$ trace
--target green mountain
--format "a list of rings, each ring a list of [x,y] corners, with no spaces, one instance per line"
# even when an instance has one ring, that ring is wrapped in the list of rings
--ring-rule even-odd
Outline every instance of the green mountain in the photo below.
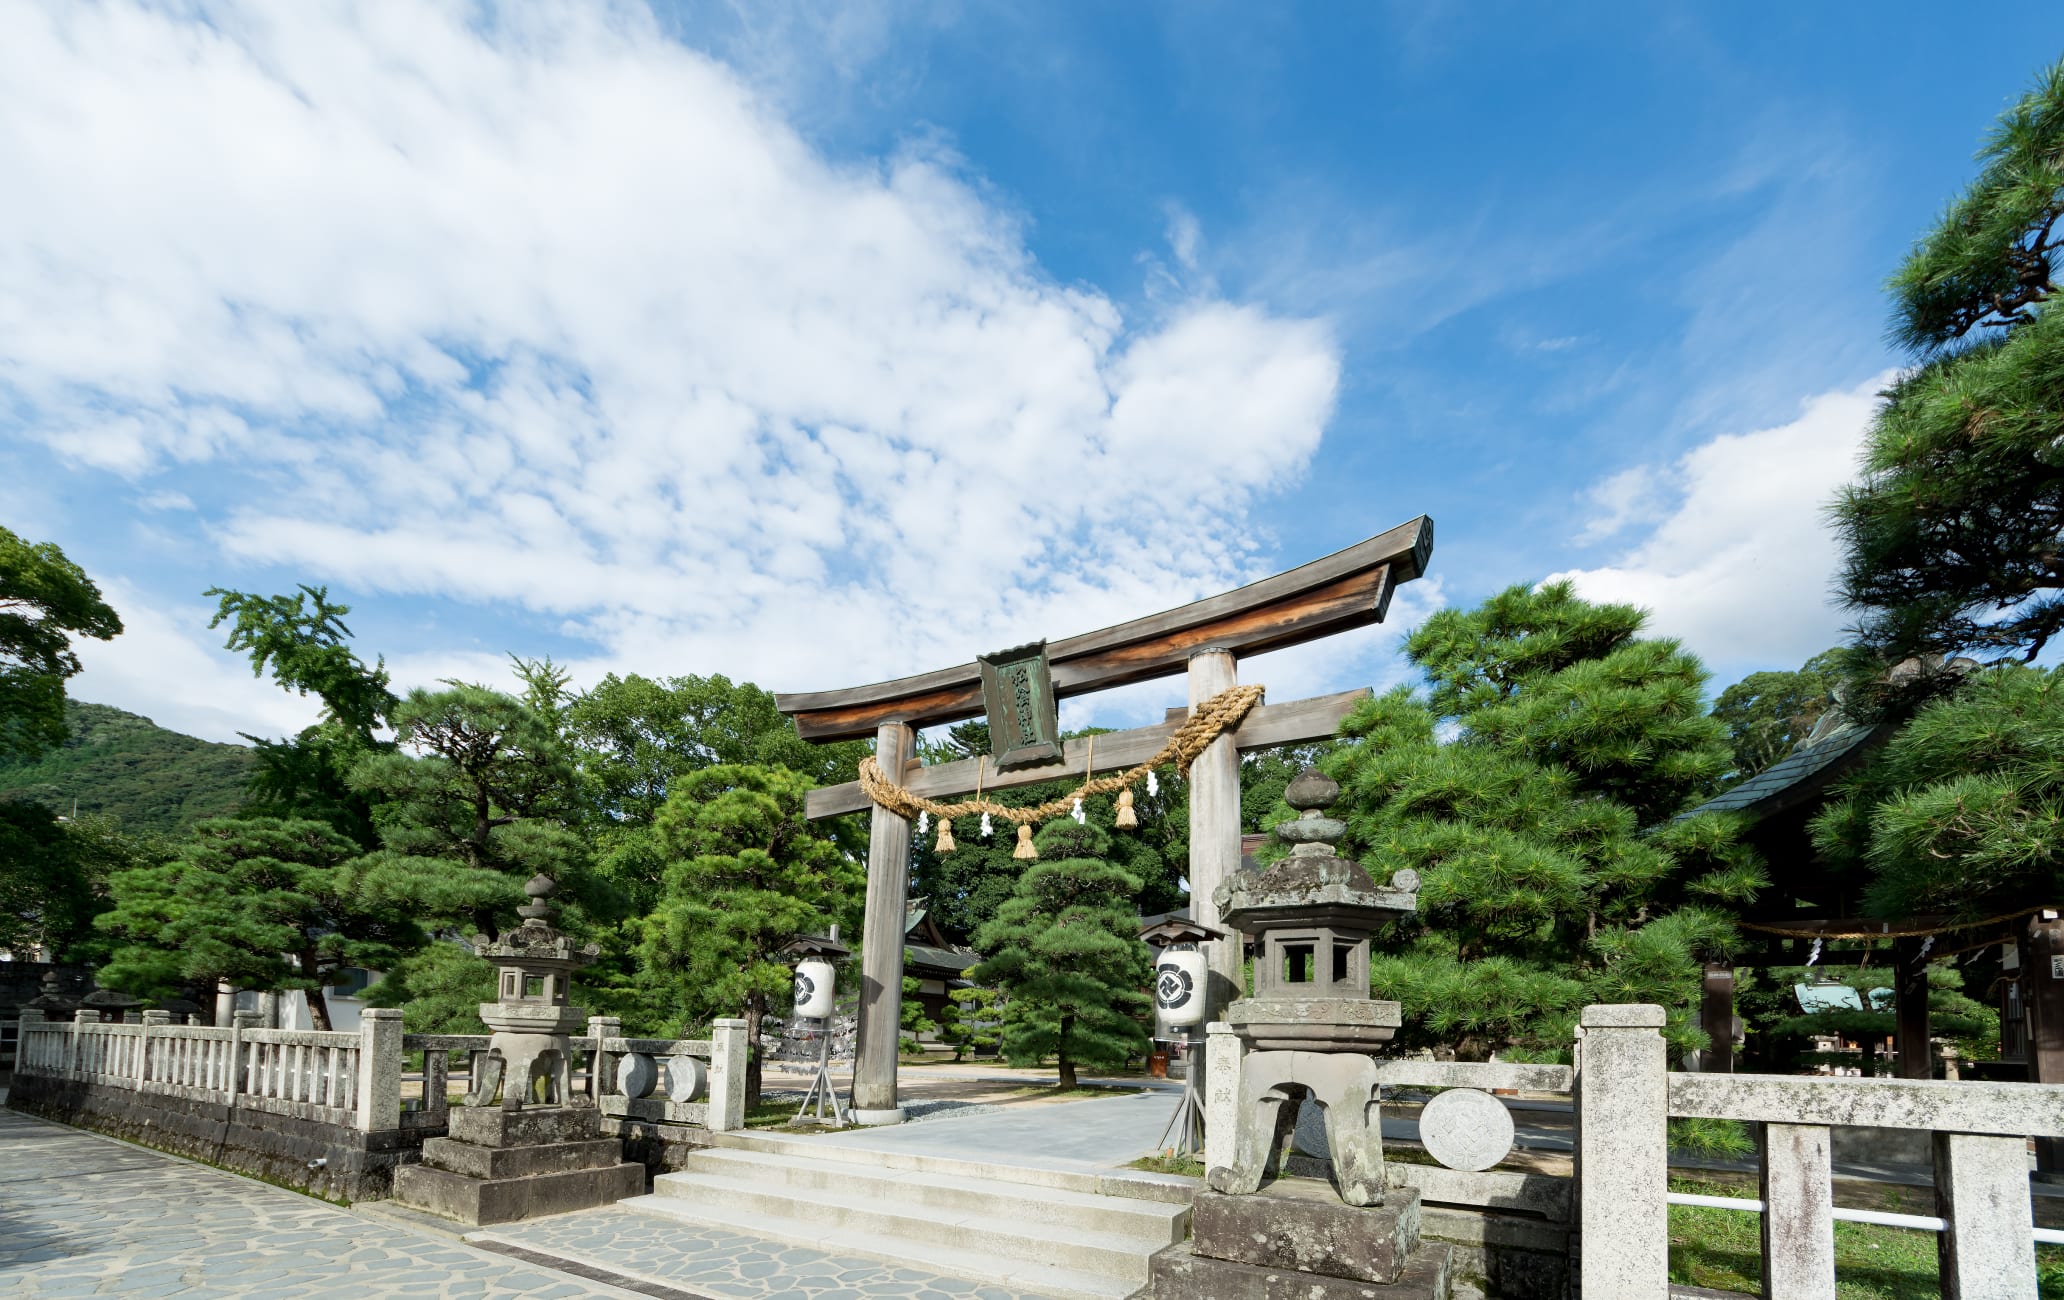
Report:
[[[150,719],[104,705],[67,700],[66,715],[71,737],[64,745],[30,762],[0,760],[0,797],[28,798],[67,815],[73,811],[112,814],[126,830],[173,833],[200,819],[230,813],[240,804],[255,761],[251,750],[242,746],[210,742],[158,727]]]

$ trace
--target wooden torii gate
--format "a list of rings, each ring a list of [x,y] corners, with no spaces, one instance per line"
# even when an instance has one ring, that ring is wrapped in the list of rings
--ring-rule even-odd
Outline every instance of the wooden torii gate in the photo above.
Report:
[[[1244,587],[1162,613],[1051,643],[1047,648],[1053,693],[1060,699],[1187,671],[1191,707],[1237,685],[1237,659],[1381,622],[1396,586],[1424,574],[1433,545],[1433,521],[1422,516],[1347,549]],[[779,709],[794,720],[803,739],[824,742],[874,737],[879,768],[913,794],[938,799],[976,789],[979,759],[924,766],[913,760],[915,730],[974,717],[984,712],[980,666],[969,664],[850,689],[776,696]],[[856,1120],[873,1124],[898,1123],[897,1076],[904,933],[912,828],[906,818],[874,805],[870,827],[858,1040],[852,1097]],[[1215,888],[1240,865],[1240,752],[1323,740],[1370,690],[1366,689],[1254,708],[1234,731],[1213,741],[1190,767],[1189,889],[1193,919],[1216,926]],[[1124,770],[1149,759],[1169,740],[1188,710],[1172,710],[1164,723],[1095,737],[1095,771]],[[980,772],[984,792],[1058,779],[1084,779],[1091,747],[1074,739],[1056,762]],[[1240,937],[1233,935],[1207,946],[1211,977],[1207,1007],[1211,1019],[1239,992],[1243,957]],[[811,791],[806,812],[812,821],[867,809],[871,802],[856,782]]]

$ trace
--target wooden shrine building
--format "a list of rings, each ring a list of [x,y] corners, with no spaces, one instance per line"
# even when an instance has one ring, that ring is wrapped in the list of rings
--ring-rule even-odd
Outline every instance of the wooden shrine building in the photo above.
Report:
[[[1812,817],[1834,799],[1837,783],[1864,765],[1898,728],[1894,723],[1851,723],[1837,706],[1786,757],[1687,814],[1731,811],[1752,819],[1747,839],[1765,859],[1772,883],[1742,918],[1744,946],[1732,962],[1707,966],[1702,1024],[1713,1044],[1699,1062],[1704,1071],[1732,1072],[1734,1025],[1734,970],[1869,965],[1883,969],[1893,993],[1895,1072],[1903,1078],[1925,1079],[1933,1074],[1926,972],[1929,960],[1998,948],[1977,965],[1987,974],[2003,968],[2002,1036],[2009,1053],[2026,1042],[2026,1079],[2064,1083],[2064,966],[2052,992],[2049,954],[2064,954],[2064,929],[2054,911],[1958,928],[1946,917],[1871,918],[1861,914],[1867,875],[1836,870],[1817,855],[1807,830]]]

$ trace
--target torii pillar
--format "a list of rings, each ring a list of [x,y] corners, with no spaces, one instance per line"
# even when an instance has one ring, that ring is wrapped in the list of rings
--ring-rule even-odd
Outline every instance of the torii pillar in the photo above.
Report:
[[[1206,954],[1211,976],[1207,992],[1205,1024],[1216,1022],[1227,1004],[1244,993],[1244,940],[1240,934],[1223,925],[1214,896],[1217,888],[1239,869],[1241,856],[1241,798],[1238,751],[1232,734],[1221,734],[1192,763],[1189,776],[1190,843],[1188,879],[1192,920],[1225,932],[1222,938],[1199,945]],[[1188,660],[1188,697],[1191,708],[1238,684],[1236,659],[1228,649],[1212,647],[1195,651]],[[1194,1060],[1186,1068],[1199,1068]]]
[[[912,827],[907,819],[876,805],[871,812],[862,950],[862,983],[852,1093],[852,1115],[862,1125],[893,1124],[906,1118],[896,1099],[903,967]],[[881,723],[876,734],[876,758],[885,773],[901,773],[912,758],[915,732],[906,722]]]

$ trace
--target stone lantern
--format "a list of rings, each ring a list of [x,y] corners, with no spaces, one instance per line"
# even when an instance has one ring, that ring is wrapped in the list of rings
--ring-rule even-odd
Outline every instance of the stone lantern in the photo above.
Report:
[[[1392,1038],[1401,1021],[1398,1003],[1373,999],[1369,991],[1369,936],[1378,926],[1416,911],[1417,874],[1404,870],[1380,887],[1360,864],[1337,855],[1334,846],[1345,833],[1345,823],[1325,815],[1340,788],[1315,768],[1306,768],[1286,789],[1285,800],[1301,816],[1276,828],[1277,837],[1294,845],[1289,855],[1260,872],[1241,872],[1221,884],[1214,898],[1223,921],[1255,942],[1254,993],[1230,1003],[1223,1018],[1242,1044],[1238,1133],[1233,1164],[1206,1172],[1210,1187],[1234,1195],[1254,1192],[1306,1100],[1322,1106],[1340,1194],[1352,1206],[1381,1205],[1384,1188],[1373,1053]]]
[[[1232,1296],[1360,1297],[1369,1300],[1448,1300],[1452,1247],[1421,1240],[1418,1189],[1385,1189],[1375,1052],[1392,1038],[1400,1022],[1400,1007],[1369,996],[1369,937],[1379,926],[1416,911],[1416,874],[1399,870],[1385,886],[1333,848],[1347,828],[1324,813],[1339,793],[1337,784],[1309,767],[1289,785],[1284,799],[1301,814],[1275,831],[1294,848],[1266,870],[1239,872],[1214,891],[1221,921],[1249,936],[1255,946],[1254,993],[1231,1003],[1211,1032],[1212,1076],[1208,1086],[1215,1124],[1233,1129],[1231,1143],[1214,1127],[1204,1189],[1194,1200],[1191,1239],[1155,1254],[1150,1270],[1155,1300],[1220,1300]],[[1322,1185],[1294,1178],[1263,1185],[1305,1104],[1321,1106],[1337,1199]]]
[[[78,1008],[78,1002],[64,993],[63,979],[53,968],[42,975],[39,995],[23,1004],[23,1009],[38,1012],[48,1021],[57,1021],[70,1019]]]
[[[466,1106],[490,1105],[499,1086],[502,1108],[519,1111],[525,1104],[572,1105],[570,1037],[584,1027],[584,1010],[568,1004],[571,972],[589,964],[600,954],[597,944],[576,948],[572,939],[554,927],[559,909],[548,901],[557,885],[542,873],[524,885],[531,902],[518,909],[524,923],[493,941],[476,935],[473,951],[497,966],[498,1001],[479,1005],[479,1015],[491,1030],[489,1062],[476,1090],[462,1098]]]
[[[473,951],[497,966],[498,1001],[480,1005],[480,1015],[492,1031],[487,1062],[460,1107],[448,1113],[448,1136],[427,1138],[422,1145],[421,1163],[401,1165],[393,1170],[393,1198],[397,1203],[476,1226],[606,1205],[644,1191],[645,1167],[623,1160],[620,1138],[602,1134],[602,1111],[591,1099],[571,1094],[571,1036],[583,1027],[583,1011],[567,1003],[570,975],[600,955],[597,945],[578,947],[552,924],[559,910],[549,902],[556,883],[540,873],[524,886],[531,902],[518,909],[524,923],[493,941],[476,935]]]

